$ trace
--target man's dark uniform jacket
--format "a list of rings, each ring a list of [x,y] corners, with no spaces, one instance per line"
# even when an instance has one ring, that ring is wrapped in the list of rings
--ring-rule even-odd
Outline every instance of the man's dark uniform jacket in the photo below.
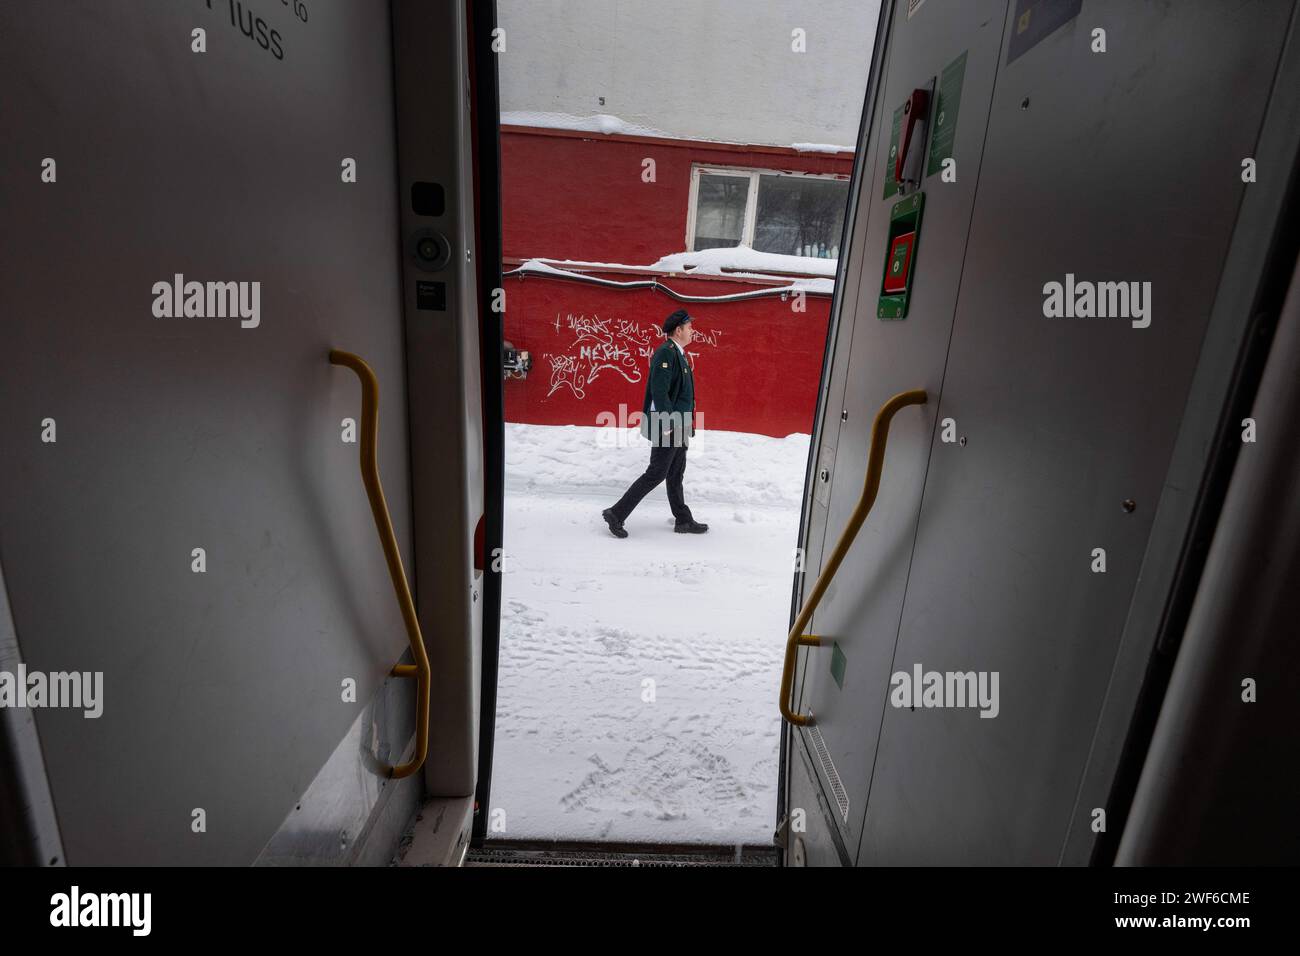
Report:
[[[641,431],[655,446],[687,445],[694,429],[695,392],[693,376],[683,351],[669,338],[654,353],[650,362],[650,373],[643,403]]]

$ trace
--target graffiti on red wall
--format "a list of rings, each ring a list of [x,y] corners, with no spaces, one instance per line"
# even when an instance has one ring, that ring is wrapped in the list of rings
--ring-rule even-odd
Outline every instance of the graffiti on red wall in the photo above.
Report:
[[[549,397],[566,388],[579,401],[587,397],[587,386],[597,381],[604,372],[620,376],[628,383],[637,383],[643,381],[648,359],[663,339],[663,334],[656,326],[631,320],[583,314],[557,313],[553,325],[557,336],[572,333],[572,341],[562,353],[543,352],[542,358],[550,365]],[[717,346],[718,332],[706,333],[696,330],[693,345]]]
[[[506,421],[550,425],[600,425],[599,413],[641,408],[649,369],[648,356],[663,342],[662,319],[681,305],[655,289],[612,288],[523,275],[508,279],[510,308],[504,317],[505,339],[532,356],[532,373],[505,381]],[[696,405],[713,429],[781,436],[811,431],[828,325],[830,297],[809,297],[807,312],[794,313],[789,302],[776,297],[739,301],[691,301],[687,308],[694,317],[694,342],[687,350],[696,368]],[[702,297],[747,290],[744,284],[730,279],[677,277],[673,279],[680,293]]]

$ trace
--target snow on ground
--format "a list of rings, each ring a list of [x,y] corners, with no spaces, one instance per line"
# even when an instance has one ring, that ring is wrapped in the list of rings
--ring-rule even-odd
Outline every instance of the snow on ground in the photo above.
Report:
[[[731,432],[701,432],[689,449],[684,495],[696,518],[711,525],[707,535],[676,535],[662,485],[647,497],[627,522],[629,539],[611,537],[600,516],[647,465],[649,446],[634,429],[507,424],[503,606],[498,709],[491,803],[502,837],[674,842],[769,843],[774,825],[780,720],[777,699],[808,441],[806,434],[781,439]]]

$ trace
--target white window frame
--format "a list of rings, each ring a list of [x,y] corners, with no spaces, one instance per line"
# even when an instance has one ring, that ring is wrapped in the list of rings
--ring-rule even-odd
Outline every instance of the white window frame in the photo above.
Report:
[[[764,176],[796,177],[833,180],[847,182],[850,177],[836,174],[810,173],[761,168],[692,164],[685,247],[688,252],[694,252],[698,191],[701,174],[723,175],[749,179],[744,224],[740,243],[752,249],[756,220],[759,177]]]

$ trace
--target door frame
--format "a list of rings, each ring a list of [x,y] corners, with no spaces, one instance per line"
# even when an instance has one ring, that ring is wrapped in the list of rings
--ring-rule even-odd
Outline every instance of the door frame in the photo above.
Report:
[[[475,539],[475,563],[482,572],[482,627],[478,763],[471,845],[480,848],[486,838],[493,763],[500,641],[501,561],[494,560],[503,546],[504,500],[504,332],[503,313],[492,309],[496,291],[502,289],[501,168],[499,79],[496,55],[491,48],[497,23],[496,0],[466,0],[470,75],[469,88],[474,160],[475,238],[480,326],[484,478],[484,512]]]
[[[844,309],[843,291],[849,262],[850,245],[860,207],[859,200],[864,183],[870,185],[872,174],[866,152],[877,104],[879,84],[884,67],[884,53],[888,45],[895,0],[882,0],[878,20],[857,137],[846,213],[839,247],[841,251],[833,292],[805,475],[797,545],[806,550],[809,532],[809,509],[811,502],[834,361],[834,351]],[[782,719],[778,765],[778,783],[775,828],[779,829],[787,814],[788,770],[792,754],[791,747],[793,727]],[[792,575],[791,603],[787,628],[792,627],[802,605],[805,578],[804,561]],[[784,866],[786,849],[778,845],[778,866]]]

